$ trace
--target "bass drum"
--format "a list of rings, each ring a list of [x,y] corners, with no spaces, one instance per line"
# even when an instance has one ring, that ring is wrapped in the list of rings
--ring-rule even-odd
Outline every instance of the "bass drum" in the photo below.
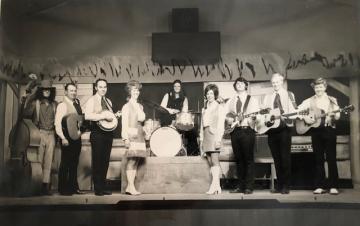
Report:
[[[161,157],[172,157],[177,155],[182,148],[182,139],[180,134],[174,129],[170,127],[162,127],[157,129],[152,133],[152,134],[150,138],[150,148],[151,150],[156,156]]]

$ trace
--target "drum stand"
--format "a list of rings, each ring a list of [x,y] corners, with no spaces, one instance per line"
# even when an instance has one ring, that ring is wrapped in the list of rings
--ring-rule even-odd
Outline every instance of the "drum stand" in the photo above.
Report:
[[[182,142],[182,146],[180,150],[176,156],[187,156],[187,150],[185,146],[185,137],[184,133],[181,133]]]

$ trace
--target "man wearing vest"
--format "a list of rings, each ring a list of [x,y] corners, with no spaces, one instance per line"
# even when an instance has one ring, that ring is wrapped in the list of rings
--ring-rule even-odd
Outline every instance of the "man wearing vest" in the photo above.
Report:
[[[92,169],[95,195],[100,196],[107,195],[111,195],[111,191],[105,191],[105,184],[107,172],[109,164],[111,149],[112,149],[113,135],[113,131],[104,131],[95,123],[101,120],[112,120],[112,119],[104,110],[112,111],[112,105],[111,101],[107,98],[105,96],[107,92],[107,81],[104,79],[97,79],[94,86],[95,86],[96,94],[89,98],[85,106],[85,120],[89,120],[93,122],[91,128],[90,140],[91,144],[92,152]]]
[[[79,100],[75,97],[77,97],[77,86],[73,83],[67,83],[65,86],[65,93],[64,100],[58,105],[55,116],[55,129],[57,134],[61,140],[61,161],[59,171],[59,179],[58,190],[61,195],[83,194],[83,192],[79,190],[79,187],[77,179],[77,170],[81,148],[81,138],[79,135],[79,139],[74,140],[70,137],[65,135],[67,134],[64,126],[64,121],[65,117],[75,113],[82,116],[82,112]],[[79,133],[81,131],[76,131]]]
[[[314,194],[320,194],[325,193],[325,171],[324,164],[325,160],[324,153],[326,156],[326,160],[328,164],[330,194],[337,195],[338,193],[338,173],[336,159],[336,143],[335,120],[339,120],[341,114],[339,113],[332,113],[320,119],[321,123],[319,127],[310,129],[311,133],[312,145],[315,156],[316,171],[315,174],[315,183],[316,189],[314,190]],[[339,107],[336,98],[327,95],[326,91],[327,85],[326,79],[318,78],[311,83],[312,88],[314,89],[315,95],[303,101],[301,105],[299,105],[299,109],[307,109],[314,110],[319,109],[325,113],[328,113],[339,109]],[[310,125],[315,123],[315,119],[304,115],[304,121]]]
[[[255,98],[251,98],[247,91],[248,90],[249,82],[245,79],[239,76],[233,84],[236,94],[227,103],[227,123],[235,126],[234,130],[230,133],[232,146],[236,161],[237,167],[237,173],[239,182],[236,188],[229,192],[234,193],[241,193],[250,194],[253,192],[254,176],[254,155],[255,133],[254,129],[256,120],[256,116],[248,118],[242,118],[243,115],[259,111],[259,106],[258,102]],[[237,118],[229,117],[229,113],[232,116],[237,114]]]
[[[40,85],[36,92],[35,98],[33,100],[29,100],[25,103],[24,116],[31,118],[34,123],[40,130],[40,135],[41,137],[38,155],[38,159],[42,166],[43,179],[43,184],[41,192],[42,195],[51,195],[50,190],[50,178],[51,168],[55,146],[55,139],[54,124],[56,107],[55,96],[55,89],[52,85],[52,81],[48,80],[43,80]]]
[[[273,193],[289,194],[290,190],[291,164],[291,134],[293,126],[293,121],[282,118],[279,127],[269,129],[267,133],[268,135],[268,144],[272,154],[274,160],[276,173],[277,177],[277,185],[275,189],[270,191]],[[264,109],[268,108],[273,109],[278,108],[282,114],[292,113],[296,111],[297,106],[296,105],[294,94],[284,89],[283,85],[284,81],[284,77],[280,73],[276,73],[272,75],[271,82],[274,90],[272,93],[265,95],[263,102],[264,104]]]

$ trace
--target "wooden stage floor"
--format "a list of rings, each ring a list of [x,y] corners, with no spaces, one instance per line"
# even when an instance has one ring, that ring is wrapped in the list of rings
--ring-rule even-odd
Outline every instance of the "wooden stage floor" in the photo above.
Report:
[[[258,200],[264,201],[269,200],[282,204],[296,204],[309,203],[313,204],[320,203],[358,204],[360,207],[360,190],[352,189],[341,189],[339,195],[332,195],[328,194],[316,195],[309,190],[291,190],[290,195],[272,194],[267,190],[254,191],[254,193],[250,195],[245,195],[241,193],[237,194],[230,193],[226,190],[221,194],[217,195],[195,194],[144,194],[137,196],[131,196],[115,192],[111,195],[107,196],[95,196],[93,192],[89,192],[83,195],[61,196],[56,193],[51,196],[16,197],[0,197],[0,208],[23,206],[53,206],[70,205],[74,206],[85,205],[98,205],[129,204],[132,202],[140,202],[144,203],[149,202],[170,201],[181,201],[185,202],[190,201],[222,201],[223,203],[235,201],[254,201]]]

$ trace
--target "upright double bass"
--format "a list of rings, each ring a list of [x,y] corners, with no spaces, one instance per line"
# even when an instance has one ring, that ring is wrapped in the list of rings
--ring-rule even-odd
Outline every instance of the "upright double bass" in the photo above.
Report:
[[[12,171],[13,191],[18,195],[33,195],[40,192],[42,181],[42,168],[40,160],[38,158],[38,150],[40,143],[40,138],[41,140],[39,129],[34,124],[31,119],[25,119],[23,116],[24,109],[27,103],[34,99],[38,88],[37,83],[37,78],[35,74],[29,74],[30,80],[26,87],[26,95],[20,98],[21,104],[19,110],[17,121],[9,135],[9,145],[11,153],[10,163]]]

